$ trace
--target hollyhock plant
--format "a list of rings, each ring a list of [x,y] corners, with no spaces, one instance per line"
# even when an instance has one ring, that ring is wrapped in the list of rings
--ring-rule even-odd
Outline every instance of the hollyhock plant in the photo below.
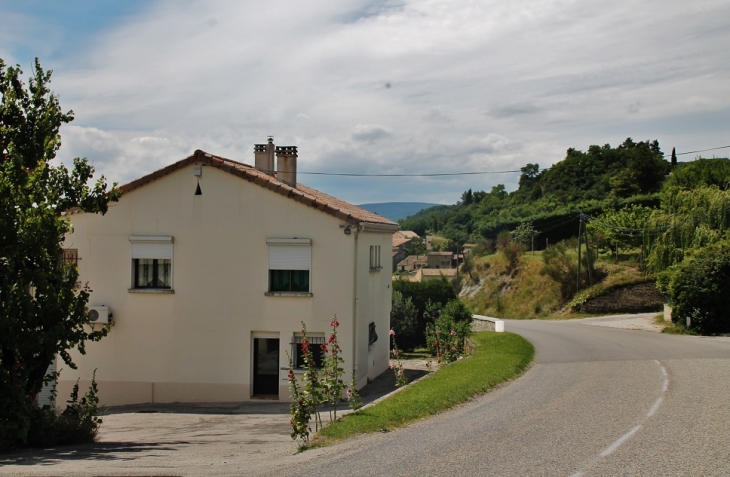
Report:
[[[404,373],[403,369],[403,365],[400,359],[399,355],[399,351],[396,344],[395,339],[395,332],[391,329],[390,334],[392,346],[391,353],[393,359],[395,359],[395,362],[391,361],[390,364],[390,368],[394,370],[396,381],[396,386],[400,387],[407,384],[408,380]]]

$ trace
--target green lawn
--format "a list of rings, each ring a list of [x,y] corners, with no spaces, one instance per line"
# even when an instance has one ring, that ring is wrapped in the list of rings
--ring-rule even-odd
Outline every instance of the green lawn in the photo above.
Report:
[[[326,445],[358,434],[384,431],[405,426],[413,422],[453,407],[499,384],[512,379],[524,371],[534,357],[534,347],[520,336],[509,333],[482,332],[471,335],[475,344],[472,356],[449,365],[430,376],[410,386],[406,389],[371,407],[343,417],[328,426],[315,436],[312,446]]]

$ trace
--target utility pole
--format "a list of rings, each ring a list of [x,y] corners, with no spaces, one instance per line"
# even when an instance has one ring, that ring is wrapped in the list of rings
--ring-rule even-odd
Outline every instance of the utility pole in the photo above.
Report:
[[[586,247],[586,256],[587,264],[589,279],[589,285],[591,286],[593,285],[592,270],[592,266],[590,254],[590,249],[588,240],[587,229],[586,225],[584,223],[583,229]]]
[[[578,255],[577,278],[577,285],[576,292],[580,291],[580,287],[581,265],[581,235],[583,223],[582,211],[579,216],[579,220],[578,243]]]

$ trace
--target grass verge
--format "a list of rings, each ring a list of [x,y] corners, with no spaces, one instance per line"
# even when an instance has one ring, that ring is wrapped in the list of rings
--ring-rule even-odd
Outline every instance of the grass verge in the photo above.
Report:
[[[334,443],[361,433],[384,432],[407,425],[415,421],[446,410],[515,377],[524,371],[534,357],[534,346],[518,335],[506,333],[482,332],[471,335],[475,347],[472,356],[449,365],[430,376],[414,384],[385,400],[371,407],[343,417],[329,425],[316,436],[309,447],[317,447]]]

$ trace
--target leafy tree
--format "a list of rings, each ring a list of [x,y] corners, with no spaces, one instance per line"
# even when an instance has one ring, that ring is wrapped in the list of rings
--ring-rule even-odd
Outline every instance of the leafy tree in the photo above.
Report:
[[[472,313],[461,300],[457,299],[448,302],[440,311],[440,317],[446,316],[455,322],[459,323],[464,322],[468,323],[470,325],[472,321]]]
[[[400,291],[394,290],[392,294],[392,307],[390,317],[391,328],[395,333],[395,340],[398,347],[402,349],[414,349],[414,343],[419,341],[417,334],[417,327],[418,311],[412,302],[411,297],[404,297]]]
[[[394,280],[393,285],[393,297],[398,291],[402,296],[403,301],[410,299],[417,312],[415,327],[409,333],[413,340],[409,344],[398,342],[398,346],[407,351],[425,345],[425,331],[427,323],[431,323],[436,318],[434,310],[438,310],[452,300],[458,299],[453,287],[445,277],[441,277],[441,279],[422,282],[414,282],[403,280]],[[398,333],[395,340],[399,340]]]
[[[411,240],[411,247],[406,249],[409,256],[410,255],[423,255],[427,253],[425,241],[422,237],[413,237]]]
[[[687,327],[702,334],[730,333],[730,318],[727,313],[727,296],[730,291],[730,242],[724,241],[712,245],[706,248],[699,249],[674,269],[663,273],[658,283],[664,292],[669,294],[673,302],[672,321],[678,325]]]
[[[456,205],[433,208],[419,212],[402,223],[404,229],[418,230],[426,228],[454,241],[456,234],[466,234],[471,242],[479,236],[485,239],[494,239],[501,230],[510,230],[529,220],[542,230],[550,231],[546,237],[553,243],[575,235],[575,227],[566,225],[568,219],[580,212],[596,215],[609,208],[616,209],[631,203],[658,207],[658,192],[671,168],[669,162],[664,160],[657,141],[636,142],[628,137],[619,147],[591,145],[585,152],[570,147],[563,160],[542,171],[537,164],[529,163],[521,169],[518,190],[508,193],[503,184],[495,186],[488,192],[467,190]]]
[[[526,247],[531,245],[533,239],[539,235],[539,231],[536,230],[533,225],[531,221],[524,221],[514,230],[510,233],[512,240]]]
[[[655,209],[648,207],[635,204],[632,204],[617,210],[607,210],[593,220],[588,223],[588,230],[593,234],[600,234],[609,245],[618,246],[622,248],[633,248],[640,247],[646,238],[646,234],[644,230],[648,227],[649,221]]]
[[[728,190],[730,187],[730,160],[726,159],[710,159],[698,158],[697,160],[684,164],[676,169],[664,184],[663,189],[664,193],[670,193],[674,190],[680,189],[689,190],[704,186],[715,186],[722,190]]]
[[[62,243],[70,225],[63,213],[73,207],[79,207],[85,212],[106,213],[108,201],[119,199],[116,183],[109,192],[103,176],[92,186],[87,185],[95,170],[83,159],[75,159],[71,171],[62,165],[50,165],[61,145],[59,127],[73,119],[73,112],[62,112],[57,98],[48,88],[52,71],[44,72],[36,58],[33,75],[30,79],[27,89],[20,78],[22,71],[17,67],[8,67],[0,60],[0,200],[0,437],[0,447],[16,445],[25,441],[29,427],[33,400],[42,388],[46,371],[57,353],[69,367],[75,367],[67,351],[75,346],[83,353],[85,340],[98,340],[106,334],[105,330],[90,332],[85,327],[89,322],[86,310],[90,290],[86,287],[75,289],[78,274],[75,266],[62,261]]]
[[[469,189],[463,193],[461,199],[461,204],[467,206],[465,205],[469,205],[473,203],[473,194],[471,189]]]
[[[655,240],[649,241],[649,267],[657,272],[682,261],[687,252],[715,243],[730,233],[730,191],[720,189],[715,186],[706,186],[693,189],[673,188],[662,192],[662,208],[651,216],[649,227],[660,232]]]

